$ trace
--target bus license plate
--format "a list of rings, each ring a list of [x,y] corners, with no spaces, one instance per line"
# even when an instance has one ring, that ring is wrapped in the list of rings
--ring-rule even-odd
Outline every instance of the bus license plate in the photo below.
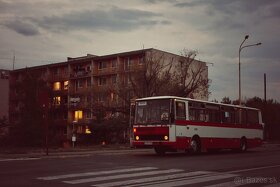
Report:
[[[146,142],[143,144],[148,145],[152,145],[152,142]]]

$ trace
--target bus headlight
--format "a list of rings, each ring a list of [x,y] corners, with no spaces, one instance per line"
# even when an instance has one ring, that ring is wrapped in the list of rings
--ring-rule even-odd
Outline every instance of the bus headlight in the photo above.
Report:
[[[170,138],[168,136],[164,136],[164,140],[168,140]]]
[[[137,141],[140,139],[139,136],[136,136],[135,139]]]

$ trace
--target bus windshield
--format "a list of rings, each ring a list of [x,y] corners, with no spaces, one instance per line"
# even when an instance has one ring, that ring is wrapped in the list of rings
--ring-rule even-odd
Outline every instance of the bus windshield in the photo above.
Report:
[[[154,100],[138,101],[136,104],[136,124],[147,124],[145,125],[152,124],[166,124],[169,122],[170,114],[170,100],[168,99],[157,99],[159,100]]]

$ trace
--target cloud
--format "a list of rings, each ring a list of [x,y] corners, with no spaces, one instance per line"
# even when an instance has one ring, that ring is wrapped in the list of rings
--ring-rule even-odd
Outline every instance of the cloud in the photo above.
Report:
[[[39,30],[32,24],[27,21],[17,20],[17,19],[15,20],[7,21],[1,24],[3,25],[10,29],[15,31],[16,32],[25,36],[32,36],[37,35],[39,34]]]
[[[8,28],[26,36],[36,35],[39,34],[39,28],[47,30],[53,32],[57,32],[61,33],[78,30],[97,31],[109,31],[113,32],[118,31],[123,31],[134,30],[143,27],[152,27],[156,25],[167,25],[172,23],[167,20],[161,19],[161,14],[141,10],[133,9],[125,9],[114,6],[106,10],[86,10],[74,11],[60,15],[46,16],[39,18],[35,17],[31,18],[32,17],[21,18],[21,20],[13,20],[7,21],[4,25]]]

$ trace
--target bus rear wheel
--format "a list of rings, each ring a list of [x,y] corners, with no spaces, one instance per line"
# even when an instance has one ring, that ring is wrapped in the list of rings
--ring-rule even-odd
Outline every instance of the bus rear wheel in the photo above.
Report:
[[[246,152],[247,148],[247,142],[245,138],[242,138],[240,142],[240,146],[239,151],[242,152]]]

